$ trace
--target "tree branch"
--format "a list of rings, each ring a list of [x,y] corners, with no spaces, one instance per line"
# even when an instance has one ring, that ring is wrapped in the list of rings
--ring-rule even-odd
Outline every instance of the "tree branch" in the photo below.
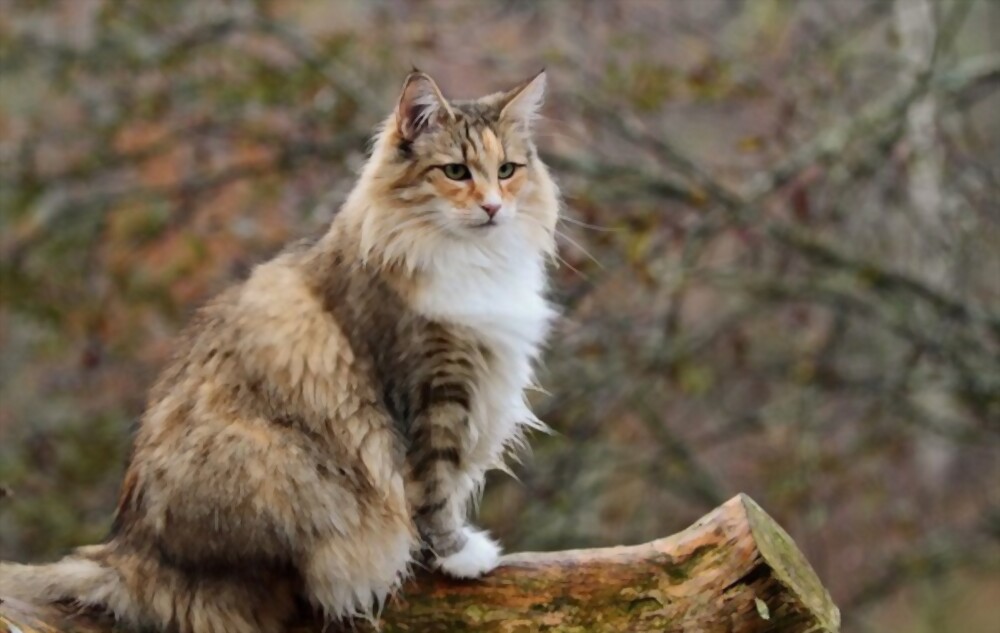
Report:
[[[641,545],[588,550],[507,555],[497,570],[479,581],[460,582],[437,575],[421,575],[409,582],[383,613],[378,628],[384,633],[411,631],[460,633],[464,631],[497,632],[530,631],[610,633],[623,631],[668,633],[685,631],[743,633],[781,631],[785,633],[834,633],[839,630],[839,610],[787,533],[750,498],[739,494],[679,534]],[[107,617],[7,601],[0,600],[0,630],[42,633],[62,632],[109,633],[113,626]],[[294,633],[307,633],[324,630],[323,623],[308,618],[289,629]],[[353,622],[343,630],[373,631],[371,626]]]

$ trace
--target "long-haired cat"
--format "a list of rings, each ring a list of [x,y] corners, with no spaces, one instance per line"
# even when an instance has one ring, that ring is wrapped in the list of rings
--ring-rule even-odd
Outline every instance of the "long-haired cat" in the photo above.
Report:
[[[532,365],[554,313],[544,298],[547,258],[553,254],[559,194],[532,140],[532,123],[544,95],[544,73],[509,91],[470,101],[447,101],[431,77],[416,71],[407,77],[396,109],[382,128],[355,187],[323,238],[294,245],[201,309],[183,335],[174,360],[156,383],[138,429],[109,539],[46,566],[0,565],[0,594],[36,602],[69,600],[106,609],[128,624],[195,633],[278,632],[302,597],[332,619],[372,612],[399,584],[422,549],[435,567],[457,577],[479,577],[498,563],[499,545],[466,522],[468,507],[489,468],[501,465],[506,449],[520,440],[524,428],[541,425],[526,406],[523,392],[532,380]]]

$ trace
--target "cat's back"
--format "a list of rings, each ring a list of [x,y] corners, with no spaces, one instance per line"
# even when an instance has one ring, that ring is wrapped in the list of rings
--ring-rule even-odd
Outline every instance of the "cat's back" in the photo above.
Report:
[[[355,353],[326,297],[315,286],[316,255],[310,242],[293,245],[272,259],[255,267],[246,280],[228,289],[198,310],[177,341],[174,358],[152,390],[144,426],[157,426],[157,418],[182,406],[192,424],[204,423],[208,418],[255,417],[273,418],[326,416],[344,405],[349,394],[367,391],[358,382],[359,375]]]
[[[246,522],[241,516],[248,504],[271,508],[258,522],[270,533],[293,531],[292,511],[282,512],[290,499],[307,494],[312,480],[333,477],[311,501],[329,515],[330,495],[350,488],[356,480],[390,481],[386,463],[363,464],[364,476],[354,471],[357,453],[387,454],[391,435],[370,432],[384,426],[375,391],[359,365],[349,340],[310,280],[316,254],[299,245],[256,267],[247,279],[200,308],[181,337],[175,359],[159,379],[137,434],[131,469],[145,488],[146,522],[162,523],[169,514],[173,523],[201,527],[198,507],[213,507],[222,525],[238,532]],[[244,540],[264,549],[268,540],[257,533],[239,532]],[[338,464],[342,468],[331,474],[325,465]],[[349,506],[350,494],[337,503]],[[379,447],[366,449],[366,442]],[[198,544],[185,541],[185,548]]]

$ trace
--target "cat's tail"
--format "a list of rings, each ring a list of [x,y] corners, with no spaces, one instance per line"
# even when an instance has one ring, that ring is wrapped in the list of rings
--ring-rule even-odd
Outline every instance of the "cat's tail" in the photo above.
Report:
[[[54,563],[39,565],[0,563],[0,599],[8,597],[36,605],[58,602],[66,602],[85,607],[93,607],[109,613],[128,627],[178,631],[182,633],[268,633],[281,631],[296,607],[291,587],[280,579],[262,583],[260,578],[246,579],[212,577],[201,578],[165,564],[156,557],[121,551],[113,543],[84,547]]]
[[[96,545],[78,549],[75,553],[53,563],[38,565],[27,565],[12,563],[0,563],[0,598],[12,598],[35,604],[69,601],[85,606],[97,607],[113,612],[119,619],[134,620],[137,614],[121,576],[115,568],[109,564],[109,549],[107,545]]]

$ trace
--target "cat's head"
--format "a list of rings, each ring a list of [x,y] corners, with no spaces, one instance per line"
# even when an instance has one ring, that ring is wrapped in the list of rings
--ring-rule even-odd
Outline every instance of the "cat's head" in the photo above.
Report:
[[[557,189],[539,156],[533,140],[533,124],[542,102],[546,79],[544,71],[510,90],[467,101],[448,101],[430,75],[415,70],[406,78],[395,111],[386,122],[363,176],[365,195],[372,203],[365,211],[363,238],[365,250],[378,252],[384,259],[404,261],[411,267],[420,267],[424,261],[459,252],[488,261],[511,251],[554,252],[554,229],[559,207]]]

